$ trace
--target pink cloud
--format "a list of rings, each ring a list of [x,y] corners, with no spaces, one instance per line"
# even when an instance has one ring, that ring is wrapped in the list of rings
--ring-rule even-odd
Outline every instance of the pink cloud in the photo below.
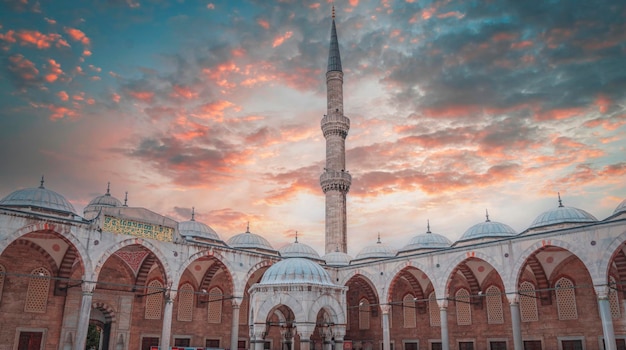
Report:
[[[132,98],[145,102],[152,102],[152,101],[154,97],[154,92],[146,91],[129,91],[128,93]]]
[[[9,43],[14,43],[19,42],[23,46],[33,46],[39,49],[47,49],[54,45],[57,47],[69,47],[69,44],[58,34],[53,33],[51,34],[45,34],[38,31],[30,30],[22,30],[17,32],[10,30],[4,34],[0,34],[0,39]]]
[[[116,103],[119,103],[121,99],[121,96],[120,95],[116,93],[112,93],[111,98],[112,101]]]
[[[9,70],[14,73],[22,80],[27,83],[36,81],[39,71],[33,62],[25,58],[23,55],[17,54],[9,57]]]
[[[82,44],[86,46],[90,44],[90,40],[85,34],[85,33],[78,29],[69,27],[65,27],[65,32],[75,41],[81,42]]]
[[[270,25],[270,24],[267,20],[263,19],[258,19],[257,22],[257,24],[265,29],[269,29]]]
[[[57,93],[57,95],[61,101],[67,101],[69,100],[69,96],[66,91],[61,91]]]
[[[49,58],[48,62],[49,66],[48,72],[44,77],[45,80],[50,83],[54,82],[64,73],[61,69],[61,65],[54,60]]]
[[[172,97],[184,99],[188,100],[193,99],[198,97],[198,93],[192,90],[191,88],[179,85],[178,86],[177,84],[173,86],[173,90],[171,94]]]
[[[293,33],[294,32],[288,31],[285,34],[277,36],[274,40],[272,46],[274,48],[279,46],[283,44],[285,40],[287,40],[292,37]]]

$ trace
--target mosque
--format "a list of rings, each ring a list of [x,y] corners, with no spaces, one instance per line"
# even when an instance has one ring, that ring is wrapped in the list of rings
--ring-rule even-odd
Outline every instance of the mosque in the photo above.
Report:
[[[62,195],[46,188],[43,178],[39,187],[19,189],[0,198],[0,350],[85,349],[226,349],[335,350],[339,349],[426,350],[513,349],[517,350],[626,349],[626,200],[616,204],[613,215],[600,220],[583,210],[564,205],[560,198],[521,233],[489,218],[469,228],[456,243],[426,228],[397,250],[379,241],[352,257],[347,254],[346,199],[352,180],[345,166],[345,141],[351,124],[343,109],[343,75],[335,20],[333,15],[327,73],[327,111],[320,123],[326,142],[326,166],[319,179],[326,201],[325,256],[298,240],[277,250],[263,237],[247,230],[225,241],[209,226],[194,219],[180,223],[145,208],[129,206],[112,196],[109,190],[92,200],[80,215]]]

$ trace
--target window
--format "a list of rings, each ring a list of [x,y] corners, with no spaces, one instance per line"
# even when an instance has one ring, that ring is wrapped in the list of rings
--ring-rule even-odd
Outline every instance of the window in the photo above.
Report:
[[[519,302],[521,321],[524,322],[529,322],[538,321],[537,299],[536,297],[535,286],[531,283],[527,281],[520,284],[519,290],[520,298]]]
[[[178,346],[189,347],[190,345],[190,338],[175,338],[174,341],[174,346]]]
[[[506,341],[490,341],[490,350],[505,350],[507,349],[506,345]]]
[[[431,350],[442,350],[442,343],[440,342],[432,342],[431,345]]]
[[[618,338],[617,340],[616,338],[616,349],[619,350],[626,350],[626,339],[622,338]],[[606,345],[604,339],[602,339],[603,350],[604,349],[606,349]]]
[[[42,313],[46,312],[47,301],[50,288],[50,272],[43,267],[35,268],[31,273],[32,277],[30,277],[29,285],[27,291],[24,312]]]
[[[524,350],[542,350],[541,340],[529,340],[527,341],[523,341]]]
[[[20,350],[40,350],[42,345],[43,332],[21,331],[19,334],[18,346],[17,349]]]
[[[369,303],[367,299],[363,298],[359,303],[359,329],[363,330],[366,329],[370,329],[370,308]]]
[[[246,341],[244,340],[239,340],[237,345],[238,349],[236,350],[243,350],[247,349],[246,345]]]
[[[221,289],[217,287],[214,287],[209,290],[208,309],[208,323],[221,323],[222,313],[223,298],[223,294]]]
[[[583,350],[583,347],[582,340],[561,340],[561,349],[564,350]]]
[[[456,292],[455,298],[456,300],[455,307],[456,305],[457,321],[458,325],[472,325],[471,318],[471,308],[469,292],[465,289],[461,289]]]
[[[163,290],[163,284],[158,280],[154,280],[149,283],[146,294],[151,294],[145,296],[146,300],[145,311],[145,319],[161,319],[162,308],[163,302],[163,293],[158,292]]]
[[[488,320],[488,324],[500,324],[504,323],[503,311],[502,302],[502,296],[499,288],[495,286],[490,286],[486,291],[487,312]]]
[[[474,350],[474,343],[472,342],[459,342],[459,350]]]
[[[441,325],[440,312],[439,307],[436,300],[435,292],[432,292],[429,296],[429,302],[428,306],[429,310],[430,322],[431,327],[439,326]]]
[[[611,314],[613,319],[617,319],[621,318],[621,312],[619,303],[619,299],[618,295],[617,290],[613,288],[609,288],[609,293],[608,297],[610,305]],[[614,286],[616,285],[616,281],[614,277],[610,275],[609,282],[609,286]],[[1,292],[1,284],[0,286],[0,294]]]
[[[418,342],[416,341],[412,341],[410,342],[405,342],[404,345],[404,350],[419,350]]]
[[[190,283],[186,283],[179,289],[178,298],[178,313],[177,317],[178,321],[184,321],[189,322],[193,320],[193,316],[194,290]]]
[[[206,347],[213,348],[219,348],[220,346],[220,340],[218,339],[206,339],[205,344]]]
[[[416,328],[416,311],[414,297],[412,294],[406,294],[403,299],[403,310],[404,324],[404,328]],[[391,314],[390,317],[391,320]]]
[[[562,278],[557,281],[556,286],[556,294],[558,313],[559,320],[572,320],[578,318],[577,313],[576,300],[574,288],[572,281],[566,278]]]
[[[158,347],[159,345],[159,337],[142,337],[141,346],[141,350],[151,350],[151,347]]]

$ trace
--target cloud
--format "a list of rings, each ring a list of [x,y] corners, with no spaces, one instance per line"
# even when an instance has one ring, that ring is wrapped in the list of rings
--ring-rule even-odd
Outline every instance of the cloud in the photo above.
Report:
[[[90,40],[86,35],[85,33],[78,29],[69,27],[65,27],[65,32],[69,35],[72,40],[77,41],[82,43],[83,45],[88,46],[90,45]]]
[[[44,77],[44,78],[48,83],[52,83],[56,81],[60,76],[64,74],[61,68],[61,65],[58,63],[53,59],[49,59],[48,62],[48,72]]]
[[[34,30],[20,30],[18,31],[10,30],[3,34],[0,33],[0,39],[8,43],[18,43],[23,46],[31,46],[40,49],[50,49],[53,45],[56,47],[69,47],[69,44],[60,35],[55,33],[47,34]]]
[[[27,87],[38,85],[41,83],[41,77],[39,76],[39,72],[34,63],[20,54],[16,54],[8,57],[8,63],[7,67],[10,79],[20,89]]]
[[[293,32],[291,31],[287,31],[282,35],[276,36],[273,41],[272,46],[274,48],[275,48],[283,44],[284,42],[285,41],[289,39],[293,36]]]

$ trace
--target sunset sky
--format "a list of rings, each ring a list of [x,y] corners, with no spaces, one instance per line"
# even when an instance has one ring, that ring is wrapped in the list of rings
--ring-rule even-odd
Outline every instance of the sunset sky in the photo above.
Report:
[[[129,206],[143,207],[178,220],[188,220],[193,206],[198,220],[212,226],[224,240],[244,231],[249,220],[251,232],[263,235],[277,248],[293,240],[294,234],[323,254],[324,226],[324,197],[318,182],[324,166],[325,144],[319,122],[326,110],[325,75],[331,24],[331,2],[322,1],[91,0],[87,1],[4,0],[0,5],[0,198],[19,188],[36,187],[44,174],[46,187],[64,195],[80,213],[91,199],[105,192],[108,181],[113,195],[122,201],[127,190]],[[456,240],[472,225],[483,221],[486,208],[492,220],[506,223],[521,233],[537,215],[556,206],[559,191],[565,205],[584,209],[600,219],[607,218],[626,196],[626,3],[612,0],[584,1],[493,0],[395,1],[335,0],[337,25],[344,75],[344,111],[351,120],[346,159],[353,181],[348,197],[348,253],[354,256],[366,245],[375,243],[379,232],[383,242],[400,249],[416,234],[424,233],[429,219],[432,231]]]

